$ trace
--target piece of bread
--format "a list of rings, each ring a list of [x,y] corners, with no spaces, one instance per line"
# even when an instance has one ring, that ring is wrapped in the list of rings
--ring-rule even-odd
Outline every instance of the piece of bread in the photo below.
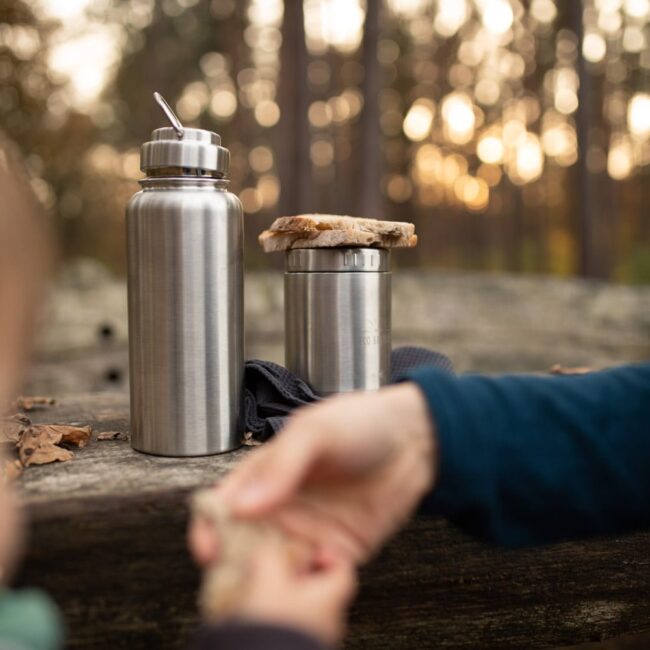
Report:
[[[304,571],[312,561],[313,551],[305,542],[288,538],[283,530],[269,520],[245,520],[232,517],[224,503],[220,501],[213,489],[202,489],[192,496],[191,505],[192,517],[211,529],[219,549],[218,559],[210,566],[205,568],[199,598],[199,607],[204,620],[213,623],[236,615],[247,598],[251,577],[251,564],[259,550],[268,545],[277,545],[282,552],[286,553],[287,561],[299,573]]]
[[[356,230],[330,230],[295,232],[277,232],[266,230],[260,234],[258,239],[265,252],[276,252],[299,248],[367,247],[380,248],[409,248],[417,245],[417,235],[403,236],[390,236]]]
[[[305,232],[334,230],[335,231],[348,231],[352,230],[373,233],[381,235],[406,238],[414,235],[415,229],[413,223],[386,221],[337,215],[313,214],[305,214],[295,216],[281,217],[275,220],[269,230],[276,232]]]

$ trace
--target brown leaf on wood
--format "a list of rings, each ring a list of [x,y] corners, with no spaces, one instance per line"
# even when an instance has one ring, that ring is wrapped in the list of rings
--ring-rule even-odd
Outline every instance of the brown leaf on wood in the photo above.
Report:
[[[261,441],[255,439],[253,432],[249,431],[244,433],[242,444],[245,446],[249,446],[252,447],[259,446],[263,444]]]
[[[25,416],[21,414],[17,414],[9,417],[0,418],[0,443],[7,442],[15,444],[19,441],[22,435],[31,425],[31,421]]]
[[[593,368],[584,366],[580,367],[565,367],[560,364],[554,364],[549,370],[549,374],[560,375],[581,375],[589,373],[593,371]]]
[[[50,430],[48,425],[42,425],[29,428],[24,432],[19,443],[19,457],[21,462],[24,467],[35,465],[45,464],[57,461],[63,462],[71,460],[74,457],[72,452],[57,446],[54,441],[58,435],[60,441],[62,433]]]
[[[127,440],[128,438],[127,434],[123,432],[119,431],[105,431],[97,434],[97,440],[100,441],[123,440]]]
[[[37,430],[45,435],[52,444],[68,444],[80,448],[85,447],[91,436],[92,430],[90,426],[81,427],[70,425],[43,424],[39,425],[34,425],[32,428]]]
[[[47,407],[55,404],[56,400],[52,397],[40,396],[20,396],[15,400],[14,406],[17,410],[32,411],[40,407]]]

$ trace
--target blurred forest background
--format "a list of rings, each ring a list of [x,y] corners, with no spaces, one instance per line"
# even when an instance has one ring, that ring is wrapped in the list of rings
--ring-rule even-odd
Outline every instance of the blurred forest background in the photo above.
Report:
[[[650,0],[284,0],[0,0],[0,129],[17,143],[24,155],[34,189],[54,223],[64,258],[95,257],[119,274],[124,272],[124,206],[138,187],[140,146],[165,119],[151,98],[154,90],[162,92],[186,124],[218,131],[232,155],[231,187],[241,198],[246,212],[247,262],[250,268],[281,267],[281,258],[262,255],[255,237],[276,215],[316,211],[415,221],[421,239],[417,250],[398,254],[396,265],[579,275],[633,283],[650,283]]]

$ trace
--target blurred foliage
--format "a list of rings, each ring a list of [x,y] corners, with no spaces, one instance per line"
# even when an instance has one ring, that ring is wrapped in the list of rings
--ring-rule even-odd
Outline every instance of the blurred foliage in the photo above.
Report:
[[[31,7],[22,0],[0,0],[0,27],[10,26],[13,43],[8,43],[6,35],[0,47],[0,127],[22,150],[35,193],[52,217],[64,256],[92,255],[115,268],[121,267],[123,255],[122,225],[118,231],[110,225],[115,219],[115,190],[112,178],[106,184],[101,175],[87,165],[86,155],[93,145],[103,137],[88,115],[70,109],[65,92],[65,79],[56,76],[48,65],[50,40],[57,27],[56,21],[39,21]]]
[[[120,273],[124,268],[123,214],[126,201],[137,189],[139,145],[165,120],[151,98],[155,89],[165,94],[186,124],[217,131],[231,152],[231,185],[241,198],[247,213],[247,259],[250,266],[279,265],[280,260],[261,255],[255,237],[281,209],[340,212],[415,221],[421,239],[417,250],[396,254],[395,265],[571,274],[581,271],[626,282],[650,282],[650,238],[648,141],[644,108],[650,81],[647,56],[638,49],[639,39],[650,39],[642,0],[628,0],[625,9],[585,0],[583,15],[574,3],[510,0],[491,3],[500,10],[488,16],[485,3],[462,0],[385,0],[367,12],[359,0],[305,0],[304,7],[279,0],[105,0],[88,4],[88,21],[114,29],[119,55],[103,92],[90,106],[80,107],[72,101],[69,81],[49,63],[62,26],[22,0],[0,0],[0,126],[23,150],[35,191],[54,219],[65,257],[95,256]],[[583,262],[587,253],[596,260],[587,270]]]

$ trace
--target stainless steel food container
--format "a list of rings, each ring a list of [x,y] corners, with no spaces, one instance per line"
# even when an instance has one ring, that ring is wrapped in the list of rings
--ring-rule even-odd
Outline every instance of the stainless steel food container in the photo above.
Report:
[[[148,176],[140,182],[142,189],[130,201],[127,208],[128,290],[132,446],[139,451],[166,456],[197,456],[223,452],[239,446],[241,440],[240,409],[244,362],[243,303],[243,215],[239,199],[228,191],[227,171],[229,155],[216,133],[182,127],[165,103],[164,107],[173,126],[154,130],[151,141],[143,145],[141,167]]]
[[[310,384],[318,394],[327,395],[360,389],[373,390],[387,383],[390,377],[391,331],[391,274],[389,270],[390,254],[388,250],[365,248],[332,248],[328,249],[297,249],[287,251],[285,277],[285,359],[287,368]]]

